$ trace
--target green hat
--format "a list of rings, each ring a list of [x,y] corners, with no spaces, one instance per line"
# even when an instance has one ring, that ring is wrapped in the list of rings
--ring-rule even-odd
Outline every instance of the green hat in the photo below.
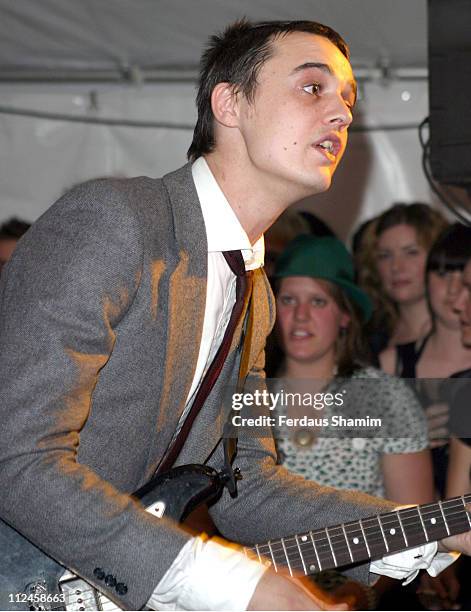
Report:
[[[335,237],[316,237],[312,235],[301,235],[290,242],[278,259],[276,263],[274,278],[281,278],[293,276],[305,276],[327,280],[339,286],[348,296],[354,302],[359,306],[362,312],[364,321],[368,321],[372,313],[372,304],[367,294],[354,283],[354,270],[352,258],[343,243]]]

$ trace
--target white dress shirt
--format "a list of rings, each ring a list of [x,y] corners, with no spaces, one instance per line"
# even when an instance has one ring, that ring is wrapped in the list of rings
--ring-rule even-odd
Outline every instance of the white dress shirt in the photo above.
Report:
[[[196,392],[222,341],[235,301],[236,276],[231,271],[223,255],[222,251],[241,250],[247,271],[262,267],[264,259],[264,243],[263,236],[252,246],[247,235],[212,174],[204,158],[200,157],[192,166],[192,173],[202,210],[207,236],[208,258],[208,274],[205,311],[202,336],[197,364],[192,385],[187,400],[187,408],[192,401]]]
[[[241,249],[247,271],[263,266],[264,248],[263,236],[252,246],[245,232],[211,172],[204,158],[200,157],[192,166],[192,173],[201,206],[207,234],[208,252],[208,276],[203,330],[196,370],[185,408],[177,427],[178,432],[187,414],[204,375],[220,345],[235,302],[235,277],[225,260],[222,251]],[[248,559],[237,546],[219,543],[216,538],[208,539],[204,537],[193,537],[182,549],[155,589],[148,603],[150,609],[163,610],[245,610],[260,579],[266,568],[257,562]],[[372,571],[401,579],[413,579],[422,567],[434,576],[455,559],[448,555],[436,555],[436,543],[430,543],[408,552],[389,556],[372,566]],[[418,553],[422,555],[419,563],[417,557]]]
[[[231,250],[241,250],[246,270],[253,270],[263,265],[264,255],[264,245],[263,236],[252,246],[246,233],[211,172],[204,158],[200,157],[192,166],[192,172],[206,228],[208,253],[208,273],[205,310],[202,335],[196,369],[186,404],[174,437],[180,429],[190,409],[199,386],[221,343],[235,303],[236,276],[231,271],[222,253]],[[247,559],[237,546],[222,545],[215,539],[195,537],[184,546],[175,560],[156,588],[148,603],[150,608],[164,610],[245,610],[258,582],[266,568],[257,562]]]

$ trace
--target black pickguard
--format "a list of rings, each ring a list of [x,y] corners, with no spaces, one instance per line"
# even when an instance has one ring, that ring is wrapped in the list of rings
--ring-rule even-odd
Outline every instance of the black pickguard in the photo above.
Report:
[[[179,522],[184,520],[190,512],[203,502],[211,503],[217,500],[220,496],[227,480],[226,476],[209,467],[195,464],[191,464],[177,467],[153,479],[134,493],[134,497],[138,498],[143,505],[147,508],[159,501],[165,504],[164,516]]]

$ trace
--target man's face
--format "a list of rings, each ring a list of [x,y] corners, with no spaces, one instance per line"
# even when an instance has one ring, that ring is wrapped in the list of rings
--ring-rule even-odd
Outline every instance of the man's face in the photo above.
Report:
[[[351,109],[355,101],[356,88],[350,63],[336,46],[324,37],[307,33],[295,32],[275,40],[273,56],[261,67],[253,103],[240,96],[240,119],[239,128],[244,140],[251,170],[255,170],[257,179],[272,187],[274,195],[281,189],[282,193],[300,198],[324,191],[329,188],[333,174],[345,150],[347,139],[347,131],[352,119]]]
[[[460,318],[462,341],[465,346],[471,347],[471,260],[469,260],[464,270],[462,281],[462,288],[460,293],[458,296],[454,305],[455,309],[459,314]]]

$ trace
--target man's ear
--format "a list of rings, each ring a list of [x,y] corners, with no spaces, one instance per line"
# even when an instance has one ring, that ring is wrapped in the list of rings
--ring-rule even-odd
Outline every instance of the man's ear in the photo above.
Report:
[[[211,95],[211,102],[213,115],[217,122],[227,127],[237,127],[238,123],[238,96],[234,89],[234,85],[226,82],[219,82],[214,88]]]

